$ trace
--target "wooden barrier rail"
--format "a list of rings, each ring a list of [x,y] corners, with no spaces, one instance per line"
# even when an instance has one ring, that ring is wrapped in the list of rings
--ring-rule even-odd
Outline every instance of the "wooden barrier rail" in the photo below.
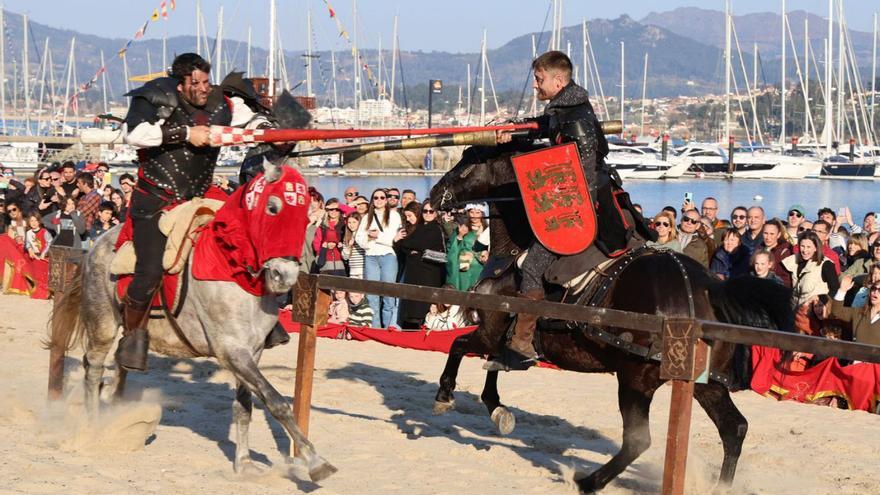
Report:
[[[524,313],[603,326],[661,334],[662,344],[660,377],[672,381],[672,392],[662,490],[662,494],[683,495],[695,380],[706,370],[710,341],[760,345],[871,362],[880,363],[880,346],[833,340],[770,330],[689,318],[668,318],[604,308],[580,306],[521,298],[333,276],[301,274],[295,291],[292,319],[301,324],[297,361],[297,371],[293,405],[298,424],[304,435],[308,435],[308,429],[314,367],[316,332],[326,317],[326,311],[330,298],[325,290],[341,290],[430,302],[456,305],[469,308],[517,313]]]

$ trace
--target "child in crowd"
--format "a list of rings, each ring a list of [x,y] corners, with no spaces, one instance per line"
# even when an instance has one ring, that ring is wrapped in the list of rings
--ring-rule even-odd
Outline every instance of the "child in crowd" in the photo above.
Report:
[[[351,292],[349,295],[349,315],[347,321],[348,324],[354,327],[368,327],[372,324],[373,312],[365,298],[363,293]]]
[[[25,247],[30,258],[36,260],[45,260],[52,240],[52,236],[47,229],[43,228],[40,216],[36,214],[30,214],[27,219],[28,230],[25,237]]]
[[[101,235],[119,223],[119,221],[115,216],[115,205],[111,202],[105,201],[100,204],[98,211],[98,215],[89,232],[89,237],[92,244],[94,244]]]
[[[348,322],[349,318],[349,305],[346,297],[347,293],[341,290],[336,290],[333,294],[334,300],[329,304],[328,311],[328,323],[333,324],[344,324]]]
[[[342,247],[342,256],[348,263],[349,277],[363,279],[365,249],[355,242],[355,236],[359,226],[362,216],[357,212],[353,212],[345,219],[346,227],[343,238]]]

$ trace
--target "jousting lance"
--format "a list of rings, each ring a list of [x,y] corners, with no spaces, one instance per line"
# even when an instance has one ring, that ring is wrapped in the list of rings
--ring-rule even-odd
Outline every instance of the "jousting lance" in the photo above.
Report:
[[[352,152],[365,153],[394,150],[414,149],[449,146],[495,146],[497,143],[495,131],[487,131],[467,132],[455,134],[443,134],[405,139],[390,140],[346,146],[296,151],[288,154],[292,157],[308,157]],[[604,134],[620,134],[622,130],[622,122],[618,120],[600,122]],[[514,136],[525,135],[528,131],[512,131]]]
[[[210,145],[215,147],[232,145],[258,143],[293,142],[301,141],[343,139],[370,137],[389,137],[393,136],[408,137],[432,135],[446,135],[487,131],[491,132],[500,131],[520,131],[537,129],[538,125],[534,122],[529,123],[488,126],[456,127],[416,129],[401,128],[391,129],[245,129],[223,126],[210,126]]]

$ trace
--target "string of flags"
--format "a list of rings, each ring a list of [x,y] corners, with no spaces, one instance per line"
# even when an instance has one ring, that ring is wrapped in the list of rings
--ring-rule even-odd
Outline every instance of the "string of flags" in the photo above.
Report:
[[[348,32],[332,7],[328,0],[322,0],[327,7],[330,18],[335,21],[340,37],[346,40],[350,47],[353,58],[357,57],[359,65],[365,70],[368,79],[373,86],[378,86],[373,73],[369,65],[360,53],[356,51],[353,43]]]
[[[169,9],[173,11],[176,7],[176,0],[161,0],[159,7],[154,9],[148,19],[135,33],[131,39],[128,39],[121,49],[117,51],[117,58],[122,59],[133,42],[142,39],[145,35],[148,27],[151,22],[157,21],[161,18],[168,21]],[[81,94],[89,90],[107,70],[107,63],[99,68],[93,76],[86,82],[81,84],[67,102],[65,106],[71,108],[75,114],[78,112],[78,99]]]

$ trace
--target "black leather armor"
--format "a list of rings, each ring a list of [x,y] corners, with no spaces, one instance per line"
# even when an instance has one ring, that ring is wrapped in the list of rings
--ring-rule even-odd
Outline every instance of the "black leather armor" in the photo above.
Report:
[[[159,146],[139,149],[139,180],[147,182],[140,188],[167,201],[184,201],[203,195],[211,184],[219,149],[214,147],[195,147],[187,142],[187,127],[202,125],[230,125],[232,118],[231,105],[219,87],[214,87],[204,107],[195,107],[178,97],[176,79],[168,77],[153,80],[126,95],[133,97],[126,121],[129,131],[144,122],[154,124],[162,119],[163,142]]]

